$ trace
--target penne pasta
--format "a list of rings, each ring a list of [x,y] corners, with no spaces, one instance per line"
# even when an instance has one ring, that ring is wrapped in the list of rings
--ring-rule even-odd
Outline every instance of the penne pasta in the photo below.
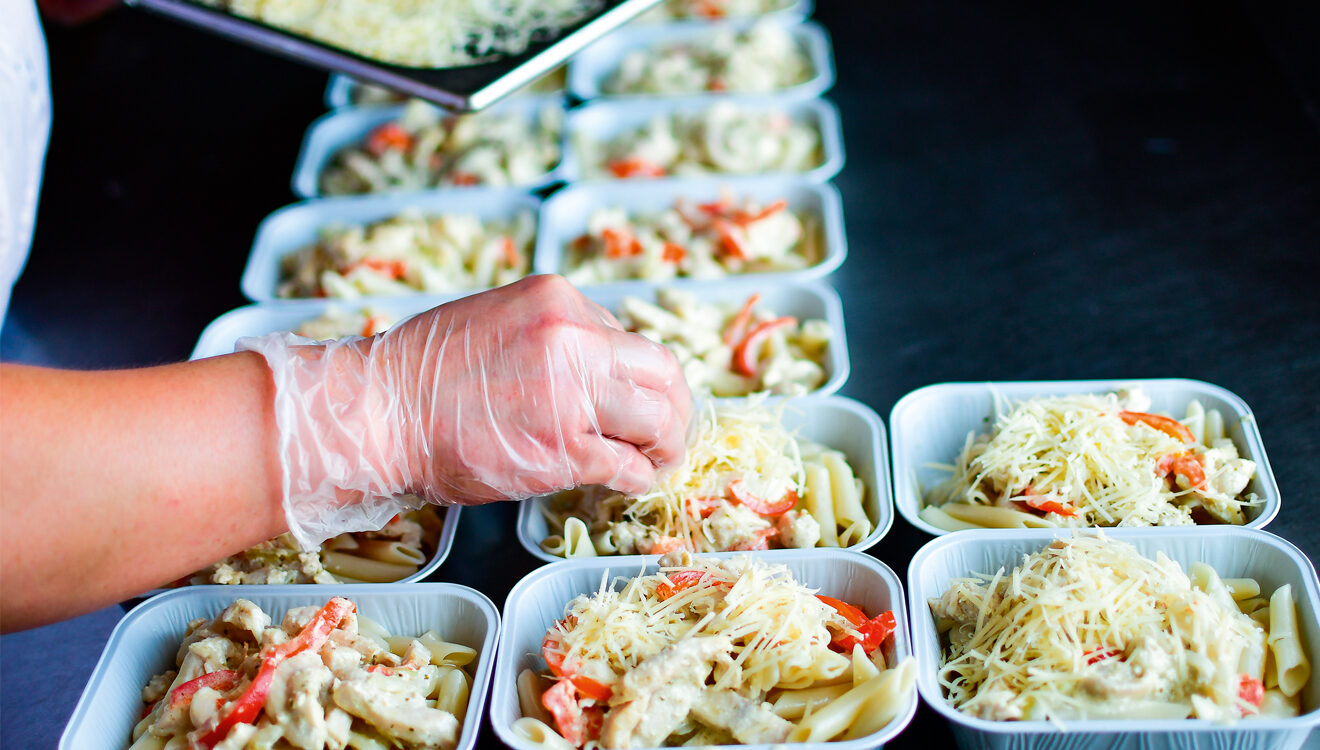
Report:
[[[514,721],[512,728],[514,733],[524,739],[537,745],[544,750],[575,750],[573,745],[569,743],[560,735],[543,722],[533,718],[523,717]]]
[[[938,507],[945,513],[956,520],[981,528],[1046,528],[1059,525],[1043,517],[1003,507],[950,502]]]
[[[322,558],[325,568],[337,577],[341,575],[365,582],[387,582],[396,581],[418,572],[419,565],[399,565],[371,560],[344,553],[331,551],[322,553]]]
[[[832,547],[840,547],[837,531],[837,522],[834,515],[834,503],[832,495],[832,485],[828,468],[819,464],[811,463],[805,465],[805,494],[804,501],[807,509],[820,525],[820,539],[817,546]]]
[[[1290,583],[1275,590],[1270,599],[1269,614],[1269,633],[1267,642],[1273,655],[1278,687],[1285,696],[1292,697],[1298,694],[1305,685],[1310,675],[1310,664],[1301,646],[1296,610]]]
[[[427,560],[420,547],[406,544],[400,541],[382,540],[360,540],[354,554],[373,561],[395,565],[420,567]]]
[[[839,546],[845,547],[859,543],[870,533],[873,527],[862,506],[862,495],[852,469],[842,454],[836,451],[825,451],[821,456],[822,462],[829,473],[831,494],[835,520],[838,527],[845,530],[838,536]]]
[[[541,700],[541,696],[547,687],[542,679],[531,669],[524,669],[519,674],[516,682],[520,711],[522,716],[544,723],[549,722],[553,720],[545,710]]]
[[[822,686],[793,690],[784,690],[772,702],[772,710],[782,718],[795,720],[803,717],[808,711],[813,712],[839,697],[852,688],[851,682],[841,684]]]
[[[843,741],[852,740],[878,732],[893,719],[903,708],[915,682],[916,676],[915,660],[908,658],[901,661],[895,668],[879,674],[870,681],[876,683],[859,716],[843,734]]]

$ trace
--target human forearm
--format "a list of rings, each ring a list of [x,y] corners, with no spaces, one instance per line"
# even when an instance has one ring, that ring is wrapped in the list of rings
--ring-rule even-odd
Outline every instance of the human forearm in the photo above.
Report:
[[[280,500],[280,474],[269,371],[259,356],[244,353],[190,363],[116,372],[74,372],[0,365],[0,406],[4,428],[0,433],[4,469],[0,489],[4,521],[0,536],[0,585],[4,590],[3,630],[12,630],[46,622],[119,599],[185,575],[220,558],[282,532],[286,527]]]

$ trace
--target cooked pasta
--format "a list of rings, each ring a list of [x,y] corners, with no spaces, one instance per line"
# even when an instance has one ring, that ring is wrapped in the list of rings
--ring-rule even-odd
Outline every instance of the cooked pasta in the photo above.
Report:
[[[337,339],[352,335],[367,337],[387,330],[395,321],[392,315],[372,307],[347,308],[332,304],[328,306],[321,315],[303,322],[295,332],[299,335],[319,341]]]
[[[555,35],[562,29],[580,21],[603,6],[601,0],[553,0],[534,3],[484,2],[477,0],[428,0],[422,3],[405,0],[338,0],[332,3],[310,3],[293,0],[199,0],[204,3],[380,61],[409,67],[444,68],[467,65],[523,52],[533,40]]]
[[[601,208],[589,216],[587,230],[565,248],[565,277],[577,284],[594,284],[626,279],[665,281],[681,277],[712,279],[734,274],[801,270],[821,262],[825,252],[820,222],[815,215],[789,210],[785,199],[762,205],[750,199],[737,200],[725,192],[719,200],[695,205],[681,199],[662,212],[630,214],[621,208]]]
[[[825,361],[832,333],[825,320],[780,317],[759,304],[759,295],[753,295],[740,305],[701,302],[693,292],[664,288],[656,293],[657,305],[632,296],[624,298],[615,314],[625,328],[666,346],[676,355],[691,390],[719,397],[739,397],[761,392],[783,395],[802,395],[821,386],[826,380]]]
[[[762,21],[740,34],[723,27],[683,42],[662,44],[628,51],[602,85],[603,92],[610,94],[676,94],[710,92],[769,93],[806,82],[815,74],[811,61],[786,27],[771,21]]]
[[[536,233],[536,220],[531,211],[521,211],[509,220],[483,219],[470,214],[425,215],[416,210],[406,210],[392,217],[365,224],[324,226],[316,243],[285,255],[281,261],[281,280],[276,293],[283,298],[323,297],[352,299],[367,296],[392,296],[425,293],[444,293],[504,285],[525,276],[530,270],[531,255]]]
[[[682,19],[700,19],[715,20],[727,18],[743,18],[766,14],[786,9],[793,4],[792,0],[666,0],[644,14],[641,18],[650,21]]]
[[[260,584],[385,582],[400,580],[417,572],[436,548],[442,526],[441,509],[431,504],[402,514],[378,531],[344,533],[325,541],[317,551],[306,551],[287,533],[217,562],[190,577],[187,582],[193,584]],[[414,499],[413,506],[422,505],[422,501]]]
[[[1255,462],[1239,457],[1236,445],[1224,434],[1221,416],[1192,401],[1185,421],[1147,412],[1151,402],[1138,388],[1111,394],[1032,398],[1010,405],[998,405],[993,431],[982,435],[969,434],[964,449],[953,466],[947,467],[953,476],[927,493],[922,517],[930,523],[947,528],[946,516],[973,526],[998,527],[1191,525],[1195,523],[1246,524],[1245,509],[1257,502],[1254,496],[1243,494],[1255,471]]]
[[[423,189],[442,186],[503,186],[532,184],[544,177],[559,161],[563,114],[561,106],[545,106],[534,114],[496,110],[454,117],[418,100],[409,101],[398,120],[380,125],[371,131],[362,142],[339,151],[320,176],[320,189],[325,196]]]
[[[786,567],[759,562],[750,556],[717,560],[677,552],[662,558],[659,573],[602,583],[594,594],[579,596],[567,605],[564,617],[545,635],[541,655],[548,669],[544,679],[527,671],[527,691],[539,690],[540,703],[552,718],[553,730],[526,701],[517,731],[551,749],[594,744],[604,748],[809,742],[866,736],[882,729],[910,701],[915,667],[910,657],[894,665],[891,636],[897,624],[892,611],[869,616],[851,604],[818,594],[795,580]]]
[[[663,554],[680,548],[700,552],[857,545],[872,532],[876,520],[864,511],[865,486],[839,451],[793,436],[782,424],[783,406],[771,409],[756,397],[744,403],[707,404],[700,415],[698,433],[683,464],[643,495],[629,496],[600,487],[583,487],[537,501],[552,533],[540,542],[543,550],[553,555]]]
[[[938,678],[950,703],[963,712],[988,720],[1040,720],[1136,718],[1234,720],[1293,703],[1302,683],[1276,677],[1295,665],[1303,682],[1310,671],[1294,632],[1283,620],[1296,615],[1287,585],[1274,594],[1284,615],[1261,625],[1233,598],[1231,590],[1208,565],[1193,563],[1187,571],[1161,553],[1149,560],[1129,544],[1100,535],[1057,539],[1040,551],[1025,556],[1016,568],[954,580],[943,595],[929,602],[944,644]],[[1270,667],[1265,650],[1269,642],[1286,642],[1287,660]]]
[[[584,176],[591,178],[637,178],[716,173],[729,174],[748,174],[809,171],[823,163],[821,135],[815,126],[796,120],[786,112],[747,109],[723,100],[697,112],[657,116],[641,127],[603,142],[584,134],[577,138]]]
[[[151,748],[263,748],[386,747],[412,749],[455,748],[473,683],[468,667],[476,653],[468,647],[446,643],[433,630],[415,638],[389,636],[380,625],[358,614],[354,602],[335,596],[323,607],[290,608],[279,624],[250,600],[239,599],[213,619],[190,622],[175,660],[175,668],[153,677],[141,692],[145,711],[133,730],[131,750]]]

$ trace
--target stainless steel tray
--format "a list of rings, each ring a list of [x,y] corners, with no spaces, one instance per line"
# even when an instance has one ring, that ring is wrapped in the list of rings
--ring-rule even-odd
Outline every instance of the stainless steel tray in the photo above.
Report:
[[[415,68],[380,62],[288,31],[187,0],[126,0],[130,4],[163,14],[243,43],[326,69],[336,71],[407,94],[429,100],[453,111],[473,111],[483,109],[550,71],[586,46],[656,4],[659,0],[605,0],[602,10],[578,23],[562,30],[556,38],[533,42],[525,52],[486,63],[450,68]]]

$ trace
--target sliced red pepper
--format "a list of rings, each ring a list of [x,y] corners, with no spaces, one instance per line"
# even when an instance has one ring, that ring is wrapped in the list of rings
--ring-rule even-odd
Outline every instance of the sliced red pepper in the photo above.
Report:
[[[150,714],[161,701],[158,699],[145,706],[138,719],[144,718]]]
[[[1265,691],[1262,681],[1246,674],[1241,674],[1239,680],[1239,688],[1238,695],[1245,702],[1255,706],[1258,711],[1262,707]]]
[[[756,374],[756,361],[762,344],[772,331],[779,328],[797,325],[796,317],[785,316],[761,323],[753,327],[734,349],[732,362],[734,371],[749,378]]]
[[[545,637],[542,644],[542,654],[550,671],[557,676],[562,676],[562,666],[565,656],[561,641],[556,630],[552,629]]]
[[[349,273],[358,267],[365,267],[395,280],[405,278],[407,271],[407,263],[402,260],[390,260],[375,258],[365,258],[360,261],[351,264],[344,269],[343,273]]]
[[[686,570],[667,575],[667,582],[663,582],[658,585],[656,591],[661,600],[667,600],[680,592],[698,584],[704,578],[708,577],[708,573],[701,571]]]
[[[723,340],[726,345],[732,347],[745,336],[746,330],[751,320],[755,306],[760,300],[760,293],[754,293],[748,298],[723,334]]]
[[[606,246],[606,258],[617,259],[629,256],[634,256],[642,254],[643,248],[639,240],[630,231],[622,229],[606,228],[601,234]]]
[[[504,264],[510,268],[517,268],[520,259],[516,244],[511,237],[505,236],[501,238],[501,248]]]
[[[628,159],[614,160],[608,163],[608,168],[615,177],[623,179],[637,177],[663,177],[666,173],[664,168],[639,157],[634,157]]]
[[[818,594],[817,598],[832,607],[842,616],[861,634],[861,638],[842,632],[834,633],[830,646],[843,653],[850,653],[856,644],[862,645],[864,652],[869,654],[882,645],[883,641],[896,629],[896,618],[892,611],[884,611],[874,618],[868,619],[862,610],[852,605],[832,597]]]
[[[853,605],[838,599],[824,595],[818,594],[816,596],[819,600],[835,609],[841,615],[851,623],[854,627],[859,628],[867,619],[863,611]]]
[[[696,11],[699,16],[709,19],[719,19],[724,18],[726,14],[724,8],[713,0],[701,0],[696,5]]]
[[[1139,422],[1188,444],[1195,442],[1194,437],[1189,429],[1179,421],[1165,416],[1142,412],[1120,411],[1118,415],[1122,421],[1129,425],[1134,425]]]
[[[740,260],[745,260],[747,255],[743,241],[738,235],[739,229],[729,221],[721,218],[715,218],[713,224],[721,239],[721,247],[728,256]]]
[[[1163,455],[1157,463],[1156,472],[1158,476],[1180,475],[1186,477],[1191,488],[1202,488],[1207,480],[1204,471],[1204,456],[1200,454],[1191,454],[1180,453]]]
[[[889,637],[895,630],[897,625],[896,618],[892,611],[885,611],[870,620],[863,629],[865,636],[863,643],[864,652],[869,654],[882,645],[885,639]]]
[[[471,173],[460,171],[453,171],[449,176],[449,181],[456,186],[476,186],[482,183],[480,179],[477,175]]]
[[[585,697],[603,703],[609,700],[612,695],[612,687],[580,674],[573,674],[568,677],[577,691]]]
[[[222,692],[232,689],[239,683],[241,676],[236,670],[220,670],[204,674],[180,685],[171,692],[169,698],[169,708],[177,708],[189,704],[197,691],[204,687],[212,688]]]
[[[1031,494],[1023,495],[1025,504],[1031,508],[1042,511],[1048,514],[1057,514],[1070,517],[1075,517],[1079,515],[1078,509],[1069,504],[1050,499],[1046,496]]]
[[[408,151],[413,146],[413,137],[397,123],[392,122],[381,125],[370,132],[365,144],[365,150],[374,156],[378,157],[391,150]]]
[[[774,215],[787,209],[788,205],[787,200],[781,199],[770,204],[760,211],[755,213],[741,211],[734,214],[734,222],[743,227]]]
[[[779,535],[779,529],[772,527],[755,530],[751,535],[750,539],[733,545],[728,549],[731,551],[757,551],[769,549],[769,541]]]
[[[328,640],[329,635],[349,613],[356,612],[356,604],[342,597],[334,597],[317,612],[297,636],[283,643],[270,647],[264,651],[261,665],[256,676],[241,695],[227,705],[210,728],[203,726],[190,735],[190,744],[209,750],[225,738],[233,727],[241,723],[252,723],[262,710],[277,667],[284,660],[305,650],[316,650]]]
[[[713,497],[696,497],[694,498],[689,498],[688,512],[696,517],[704,518],[708,517],[721,507],[721,499]]]
[[[663,555],[681,549],[685,549],[689,547],[686,541],[678,537],[660,536],[652,545],[648,554]]]
[[[768,502],[757,497],[742,486],[742,480],[732,480],[728,486],[728,490],[733,499],[747,507],[754,512],[764,516],[773,516],[780,515],[792,509],[798,501],[797,493],[791,488],[782,499],[776,502]]]
[[[559,680],[541,696],[542,703],[552,716],[559,734],[572,745],[580,747],[586,742],[587,724],[577,700],[575,687],[567,678]]]
[[[687,252],[683,246],[672,242],[665,242],[663,247],[662,260],[675,264],[679,264],[686,258]]]
[[[1105,660],[1118,656],[1122,654],[1121,650],[1110,648],[1097,648],[1085,652],[1086,660],[1086,665],[1092,665]]]

